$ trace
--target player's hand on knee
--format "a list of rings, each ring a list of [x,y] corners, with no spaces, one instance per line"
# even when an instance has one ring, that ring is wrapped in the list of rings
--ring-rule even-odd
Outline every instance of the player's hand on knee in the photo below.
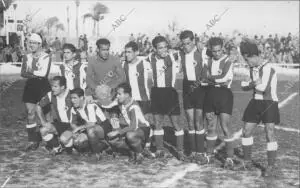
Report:
[[[119,131],[111,131],[113,132],[109,132],[107,135],[110,140],[115,138],[119,136],[120,135]]]

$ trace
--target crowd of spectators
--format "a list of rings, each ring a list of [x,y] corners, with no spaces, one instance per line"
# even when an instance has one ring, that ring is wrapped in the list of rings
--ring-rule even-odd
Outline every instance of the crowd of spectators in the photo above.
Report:
[[[261,54],[265,59],[270,59],[274,63],[300,63],[299,46],[299,37],[294,35],[294,38],[290,32],[287,36],[279,36],[275,33],[274,38],[270,33],[267,39],[262,34],[259,38],[257,34],[253,37],[239,33],[234,36],[225,35],[225,36],[221,33],[217,34],[213,33],[211,35],[207,35],[205,32],[201,34],[195,34],[195,41],[197,46],[201,48],[207,45],[206,43],[210,37],[219,37],[223,38],[224,42],[224,49],[229,55],[233,55],[238,56],[239,52],[238,46],[241,40],[247,39],[254,40],[260,48]],[[146,56],[153,51],[152,45],[148,37],[144,34],[139,33],[136,38],[133,33],[129,37],[129,41],[134,41],[138,43],[139,48],[140,56]],[[169,48],[177,50],[181,48],[179,37],[179,33],[175,35],[165,35],[165,36],[169,42]],[[159,32],[157,35],[161,35]],[[121,56],[124,54],[122,52]]]
[[[210,37],[221,37],[224,41],[224,49],[228,54],[236,57],[238,62],[240,58],[238,46],[241,40],[247,38],[255,41],[262,53],[261,53],[264,58],[269,59],[274,63],[300,63],[299,46],[299,36],[294,36],[290,33],[286,36],[281,36],[269,34],[266,39],[262,34],[261,36],[255,35],[252,37],[238,33],[233,36],[225,35],[221,33],[217,34],[213,33],[209,35],[205,33],[199,34],[195,34],[195,41],[198,48],[202,48],[207,45],[206,43]],[[10,45],[5,45],[1,37],[0,40],[0,62],[22,62],[22,56],[28,52],[27,43],[26,37],[24,43],[24,48],[20,45],[16,44]],[[44,39],[43,44],[45,51],[52,54],[53,61],[58,62],[62,62],[62,47],[66,40],[65,38],[59,39],[57,36],[55,39],[49,40]],[[140,56],[147,56],[154,50],[151,43],[151,39],[145,34],[138,33],[136,36],[132,33],[129,37],[129,41],[134,41],[138,44]],[[90,46],[88,46],[88,40],[85,34],[79,37],[78,42],[78,54],[77,58],[87,62],[87,57],[90,55],[94,55],[98,52]],[[181,46],[179,34],[166,34],[165,36],[169,42],[169,49],[180,50]],[[113,53],[124,59],[124,52]],[[159,32],[157,35],[161,35]]]

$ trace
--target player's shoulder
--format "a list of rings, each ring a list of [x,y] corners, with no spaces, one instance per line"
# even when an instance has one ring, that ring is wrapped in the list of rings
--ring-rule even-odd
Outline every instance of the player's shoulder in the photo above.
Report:
[[[41,57],[40,55],[41,59],[46,60],[44,59],[49,59],[50,57],[51,56],[47,53],[43,51],[42,53],[41,51]]]
[[[139,105],[137,101],[133,101],[131,105],[127,108],[129,108],[129,111],[135,110],[139,110],[140,106],[139,108]]]

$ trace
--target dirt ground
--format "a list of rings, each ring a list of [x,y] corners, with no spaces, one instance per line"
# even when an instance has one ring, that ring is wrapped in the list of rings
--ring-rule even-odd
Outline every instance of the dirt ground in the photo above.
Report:
[[[1,95],[0,106],[0,185],[13,188],[18,187],[70,187],[74,188],[79,187],[179,187],[243,187],[280,188],[299,187],[299,166],[299,153],[300,149],[299,134],[280,130],[276,131],[279,146],[276,176],[269,178],[262,178],[261,174],[266,164],[266,141],[263,129],[259,127],[255,130],[253,159],[257,168],[252,171],[233,171],[225,170],[220,167],[220,161],[213,165],[200,166],[191,163],[179,162],[175,157],[168,160],[153,160],[147,159],[140,165],[134,165],[127,162],[127,156],[122,156],[115,158],[108,156],[101,161],[96,161],[95,157],[91,155],[67,155],[65,154],[52,157],[41,147],[36,151],[26,153],[23,151],[27,141],[27,134],[25,128],[25,110],[21,100],[24,84],[24,80],[13,81],[15,82],[2,82],[0,86]],[[242,125],[241,119],[243,111],[251,97],[251,93],[242,92],[239,88],[239,82],[235,81],[232,86],[234,93],[234,107],[232,121],[232,126],[234,130],[239,130]],[[280,109],[281,123],[279,126],[299,129],[299,94]],[[299,82],[291,80],[281,80],[278,87],[279,99],[282,101],[294,92],[299,92]],[[186,121],[182,112],[181,123],[185,127]],[[237,149],[237,158],[239,157]],[[168,125],[167,119],[165,124]]]

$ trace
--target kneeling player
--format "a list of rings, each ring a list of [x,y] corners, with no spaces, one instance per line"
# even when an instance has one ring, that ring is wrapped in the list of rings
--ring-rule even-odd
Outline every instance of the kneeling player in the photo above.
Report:
[[[68,147],[74,146],[77,150],[86,147],[87,140],[93,152],[96,153],[97,158],[100,159],[101,155],[100,155],[103,150],[107,147],[107,143],[105,139],[108,132],[112,131],[112,128],[108,120],[105,116],[101,109],[95,104],[87,104],[85,100],[84,93],[83,89],[79,88],[76,88],[70,91],[72,106],[70,113],[70,121],[73,131],[67,131],[63,133],[63,140],[61,140],[64,145],[68,145]]]
[[[109,142],[115,147],[120,147],[126,145],[128,150],[134,151],[134,162],[141,163],[143,159],[143,154],[142,156],[143,149],[148,138],[150,133],[150,127],[149,123],[145,118],[138,104],[132,98],[131,93],[131,89],[130,85],[126,83],[121,83],[117,88],[117,98],[120,105],[121,111],[127,125],[126,127],[113,131],[107,134],[110,140],[111,140],[117,137],[125,137],[125,143],[121,144],[118,142]]]
[[[253,43],[247,41],[240,44],[241,53],[246,61],[250,67],[250,82],[242,82],[242,88],[245,90],[254,90],[254,98],[250,100],[250,101],[244,113],[243,120],[245,123],[243,129],[243,134],[242,141],[244,156],[244,161],[241,168],[246,169],[251,167],[251,150],[253,143],[253,136],[252,138],[253,129],[261,122],[265,124],[266,128],[265,127],[267,142],[267,149],[268,165],[264,174],[265,177],[271,175],[274,169],[277,149],[278,147],[274,132],[274,126],[280,122],[277,93],[276,92],[277,82],[277,78],[275,70],[271,66],[268,62],[261,59],[259,55],[259,51],[257,46]]]

